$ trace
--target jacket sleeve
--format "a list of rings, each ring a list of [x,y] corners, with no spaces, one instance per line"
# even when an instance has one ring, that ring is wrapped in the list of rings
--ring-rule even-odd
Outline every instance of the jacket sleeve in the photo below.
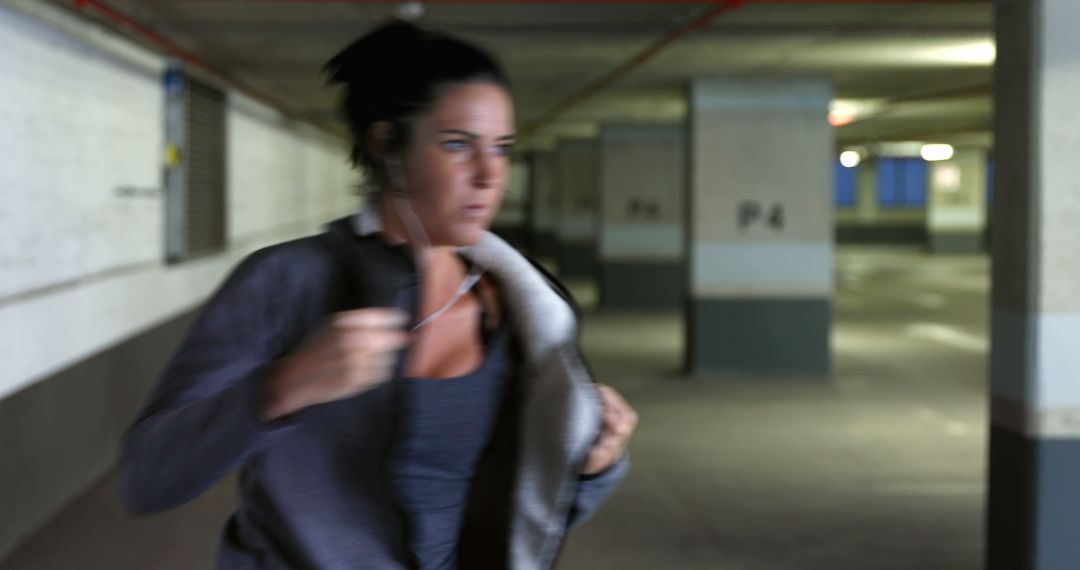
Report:
[[[630,467],[629,454],[626,453],[613,465],[601,473],[589,476],[580,476],[577,492],[570,512],[568,528],[572,529],[578,527],[590,518],[600,506],[611,495],[628,472]]]
[[[262,423],[257,416],[259,385],[271,363],[282,351],[278,308],[274,293],[283,280],[275,280],[269,256],[257,252],[239,265],[202,310],[164,370],[142,411],[122,440],[120,455],[121,491],[130,512],[145,514],[171,509],[192,500],[292,426],[287,422]]]

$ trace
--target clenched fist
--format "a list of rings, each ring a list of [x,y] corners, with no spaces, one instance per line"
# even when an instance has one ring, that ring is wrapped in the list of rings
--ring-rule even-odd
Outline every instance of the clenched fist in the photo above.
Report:
[[[409,317],[398,309],[366,308],[333,314],[294,351],[278,361],[262,388],[260,416],[263,421],[272,421],[314,405],[346,398],[363,393],[391,379],[397,353],[409,340],[404,328]]]
[[[598,393],[603,407],[602,426],[600,433],[589,452],[582,474],[587,476],[597,474],[609,468],[621,457],[638,422],[638,416],[634,409],[610,386],[598,385]]]

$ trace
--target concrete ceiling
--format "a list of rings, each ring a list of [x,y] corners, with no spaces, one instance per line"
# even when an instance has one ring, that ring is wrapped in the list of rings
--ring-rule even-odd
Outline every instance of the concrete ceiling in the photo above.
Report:
[[[679,121],[685,116],[684,85],[694,77],[726,74],[827,76],[834,82],[838,107],[853,111],[854,122],[837,130],[840,144],[909,139],[987,141],[991,118],[990,84],[993,55],[992,2],[750,2],[718,16],[707,28],[694,32],[598,95],[567,111],[536,134],[534,145],[557,136],[594,134],[599,123],[611,121]],[[99,0],[259,92],[270,95],[293,115],[333,128],[337,93],[321,84],[320,67],[327,58],[366,30],[395,14],[401,3],[292,0]],[[490,48],[503,60],[513,79],[520,122],[527,124],[573,93],[601,77],[707,8],[703,5],[662,3],[459,3],[443,1],[426,5],[421,23],[469,38]],[[54,0],[70,8],[70,1]]]

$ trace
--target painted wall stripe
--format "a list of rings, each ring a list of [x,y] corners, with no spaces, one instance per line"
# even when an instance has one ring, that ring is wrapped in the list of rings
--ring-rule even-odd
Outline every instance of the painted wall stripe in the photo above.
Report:
[[[695,295],[721,295],[757,291],[786,295],[802,293],[817,295],[831,295],[833,288],[833,244],[776,243],[716,244],[698,242],[691,247],[691,288]]]
[[[692,105],[698,109],[735,109],[739,110],[756,109],[781,110],[785,109],[818,111],[822,100],[828,101],[832,96],[831,88],[824,82],[796,82],[783,78],[766,78],[752,79],[743,77],[729,80],[718,78],[699,80],[692,91]],[[722,90],[721,94],[713,94],[717,90]]]
[[[568,241],[590,241],[596,238],[596,225],[595,214],[588,212],[583,213],[564,213],[560,218],[558,224],[558,234],[560,239]]]
[[[661,260],[675,260],[682,257],[685,232],[682,226],[678,224],[609,223],[602,226],[599,238],[599,254],[601,259],[612,260],[654,259]]]
[[[996,398],[991,399],[991,420],[994,425],[1034,438],[1080,438],[1080,406],[1068,406],[1039,409],[1033,409],[1003,398]]]
[[[1036,409],[1050,409],[1063,407],[1080,406],[1080,319],[1080,311],[1062,312],[1027,312],[995,307],[992,318],[993,344],[991,374],[991,391],[994,396]]]
[[[260,247],[309,234],[311,230],[287,232],[217,255],[192,261],[176,266],[160,265],[149,270],[64,290],[0,309],[0,358],[5,364],[0,380],[0,399],[24,387],[198,306],[220,283],[224,276],[244,255]]]

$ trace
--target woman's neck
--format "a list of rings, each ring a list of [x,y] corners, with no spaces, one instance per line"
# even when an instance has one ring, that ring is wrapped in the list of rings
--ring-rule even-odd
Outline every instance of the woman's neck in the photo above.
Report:
[[[412,235],[425,231],[423,227],[411,228],[404,221],[392,201],[399,198],[387,196],[378,200],[375,205],[380,215],[383,228],[384,239],[392,245],[409,244],[412,249],[417,260],[429,271],[440,274],[459,263],[447,263],[457,259],[457,248],[453,246],[445,246],[433,245],[427,241],[427,236],[420,236]],[[416,219],[414,223],[419,225],[420,221]],[[411,209],[411,204],[405,206]]]
[[[391,202],[394,198],[380,196],[370,205],[379,213],[379,220],[382,226],[381,230],[386,241],[393,245],[412,242],[403,222],[400,218],[396,210]]]

